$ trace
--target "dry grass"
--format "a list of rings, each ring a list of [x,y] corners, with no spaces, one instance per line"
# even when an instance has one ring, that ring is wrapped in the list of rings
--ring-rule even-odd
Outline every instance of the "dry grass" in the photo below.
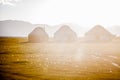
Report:
[[[0,72],[1,78],[7,80],[11,79],[16,80],[22,79],[23,80],[120,80],[120,51],[119,46],[120,48],[120,43],[23,43],[24,41],[28,41],[24,38],[0,38]]]

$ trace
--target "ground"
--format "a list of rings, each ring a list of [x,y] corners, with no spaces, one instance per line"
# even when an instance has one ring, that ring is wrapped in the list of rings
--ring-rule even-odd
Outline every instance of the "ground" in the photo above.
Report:
[[[52,43],[48,42],[44,43],[29,43],[25,42],[28,40],[25,38],[0,38],[0,75],[1,79],[0,80],[120,80],[120,44],[119,42],[115,43],[114,42],[104,43],[82,43],[78,42],[74,43]]]

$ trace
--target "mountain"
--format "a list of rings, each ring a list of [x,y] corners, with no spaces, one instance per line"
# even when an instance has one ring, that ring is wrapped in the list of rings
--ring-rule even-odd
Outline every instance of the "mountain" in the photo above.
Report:
[[[116,26],[112,26],[108,28],[109,31],[115,35],[119,35],[120,37],[120,25],[114,25]]]
[[[25,36],[29,33],[35,28],[34,25],[28,22],[16,20],[6,20],[4,21],[0,21],[0,36]]]
[[[51,25],[43,24],[33,24],[25,21],[15,20],[3,20],[5,21],[0,21],[0,36],[14,36],[12,37],[16,36],[18,37],[20,36],[27,37],[27,35],[31,32],[32,32],[33,29],[37,27],[41,27],[45,29],[45,31],[50,35],[48,36],[53,37],[53,35],[62,25],[66,25],[70,26],[71,29],[76,32],[78,36],[84,36],[84,34],[91,28],[89,27],[83,27],[82,25],[82,27],[76,24],[70,23],[66,23],[55,25],[49,26]],[[116,26],[107,27],[105,28],[113,34],[116,35],[120,35],[120,25],[116,25]]]

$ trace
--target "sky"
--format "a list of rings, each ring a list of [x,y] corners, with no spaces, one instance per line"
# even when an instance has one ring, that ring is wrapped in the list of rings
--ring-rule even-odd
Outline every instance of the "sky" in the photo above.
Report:
[[[107,28],[108,28],[115,25],[120,25],[120,0],[0,0],[0,20],[10,20],[8,19],[16,20],[21,20],[30,22],[34,24],[43,24],[56,25],[64,23],[70,23],[79,25],[83,27],[86,27],[86,29],[93,27],[93,26],[98,24],[102,25]],[[77,30],[78,30],[78,28],[74,28]]]

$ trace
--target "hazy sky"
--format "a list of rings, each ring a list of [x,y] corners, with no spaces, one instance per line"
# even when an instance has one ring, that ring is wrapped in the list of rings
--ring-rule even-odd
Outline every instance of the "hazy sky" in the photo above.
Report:
[[[9,20],[7,19],[19,20],[30,21],[28,22],[34,23],[54,25],[64,23],[72,23],[77,24],[81,26],[83,26],[87,28],[93,27],[94,25],[99,24],[104,25],[102,26],[109,27],[115,25],[120,25],[120,0],[0,0],[0,20]]]
[[[73,23],[85,26],[92,26],[96,24],[99,24],[107,26],[118,25],[120,24],[120,0],[12,0],[0,0],[0,20],[13,19],[29,21],[33,23],[44,23],[52,25],[56,24],[65,23]],[[18,2],[15,2],[16,1]]]

